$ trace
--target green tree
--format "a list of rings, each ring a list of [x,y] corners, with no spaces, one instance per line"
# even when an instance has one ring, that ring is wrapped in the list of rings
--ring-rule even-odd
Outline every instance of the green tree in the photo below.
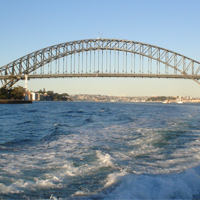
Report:
[[[58,94],[60,93],[54,93],[54,91],[50,91],[52,90],[45,92],[45,89],[41,90],[41,88],[37,93],[45,94],[44,93],[44,92],[47,93],[48,97],[49,98],[45,100],[50,100],[54,101],[54,100],[59,101],[63,100],[61,101],[66,101],[71,100],[69,97],[68,93]]]
[[[52,91],[47,91],[48,97],[49,95],[50,100],[54,100],[54,92]]]
[[[62,96],[69,96],[68,93],[63,93]]]
[[[24,91],[25,91],[23,87],[19,86],[18,87],[14,87],[14,88],[11,92],[11,98],[16,99],[23,99],[23,95]]]
[[[59,94],[58,93],[54,93],[53,98],[53,100],[59,100]]]
[[[37,93],[44,94],[43,90],[40,89]]]
[[[0,99],[8,99],[9,98],[8,95],[9,97],[8,90],[4,88],[0,88]]]

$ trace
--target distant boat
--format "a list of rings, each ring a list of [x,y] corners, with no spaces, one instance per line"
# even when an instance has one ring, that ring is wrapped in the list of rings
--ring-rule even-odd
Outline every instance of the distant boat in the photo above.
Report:
[[[167,104],[171,102],[167,100],[166,100],[162,103]]]
[[[182,98],[178,98],[176,101],[176,103],[181,104],[183,103]]]
[[[179,100],[177,101],[176,102],[176,103],[181,104],[184,102],[180,100]]]

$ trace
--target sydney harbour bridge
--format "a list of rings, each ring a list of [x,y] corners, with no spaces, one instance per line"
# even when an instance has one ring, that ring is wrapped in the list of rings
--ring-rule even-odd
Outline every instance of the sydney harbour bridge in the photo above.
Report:
[[[0,68],[0,77],[1,83],[0,87],[10,88],[18,81],[28,76],[29,79],[36,78],[59,78],[64,77],[68,78],[77,77],[138,77],[161,78],[191,79],[200,84],[199,80],[200,78],[200,62],[194,60],[178,53],[156,46],[135,41],[116,39],[108,39],[98,38],[96,39],[90,39],[73,41],[59,44],[44,48],[26,55],[5,65]]]

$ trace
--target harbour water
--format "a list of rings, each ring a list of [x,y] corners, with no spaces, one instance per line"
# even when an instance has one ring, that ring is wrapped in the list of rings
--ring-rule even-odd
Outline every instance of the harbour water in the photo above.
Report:
[[[5,105],[0,105],[0,199],[96,199],[179,199],[200,199],[200,104],[180,104],[173,103],[169,104],[155,103],[111,103],[89,102],[33,102],[33,104]]]

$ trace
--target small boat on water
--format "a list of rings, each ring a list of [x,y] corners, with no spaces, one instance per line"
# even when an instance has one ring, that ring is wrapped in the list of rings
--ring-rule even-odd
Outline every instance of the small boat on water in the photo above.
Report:
[[[176,101],[176,103],[181,104],[183,103],[182,98],[180,96]]]
[[[171,101],[166,100],[162,103],[167,104],[171,103],[169,102]]]

